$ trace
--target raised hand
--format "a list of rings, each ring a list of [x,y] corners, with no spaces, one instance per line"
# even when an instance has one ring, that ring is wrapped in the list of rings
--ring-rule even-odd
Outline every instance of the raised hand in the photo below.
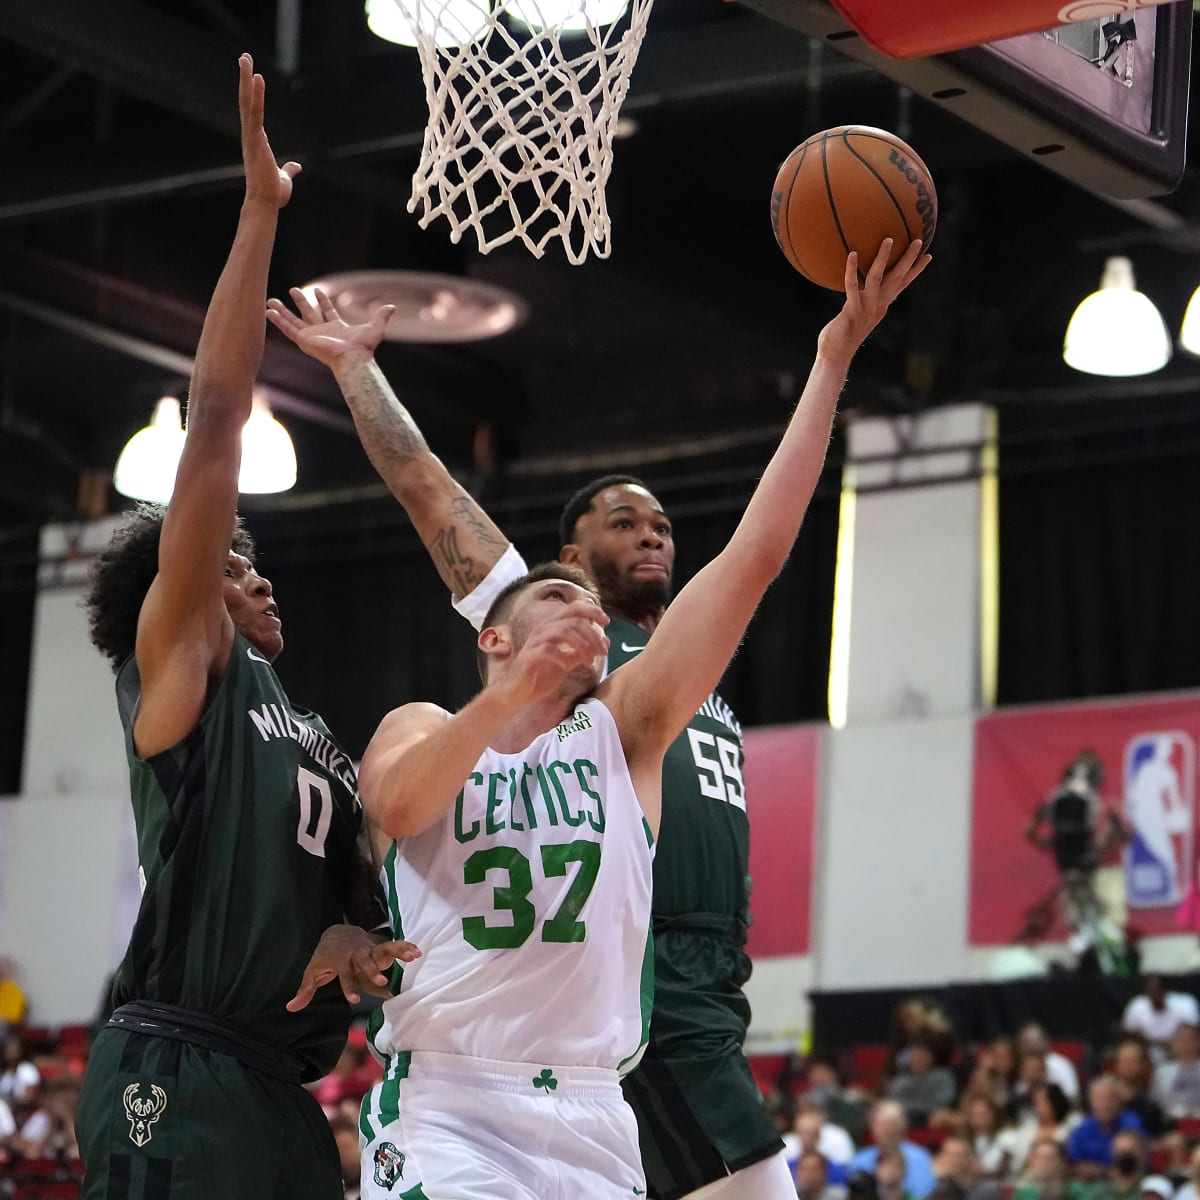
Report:
[[[288,1011],[297,1012],[306,1007],[319,988],[337,978],[347,1001],[352,1004],[358,1002],[360,989],[387,996],[385,973],[395,961],[412,962],[422,954],[416,946],[406,941],[378,941],[370,934],[356,926],[344,924],[332,926],[325,930],[305,970],[297,994],[285,1005]]]
[[[841,311],[821,332],[818,338],[818,352],[821,356],[841,362],[848,363],[868,335],[883,318],[892,302],[922,273],[931,261],[931,255],[921,253],[921,241],[914,240],[893,268],[887,271],[887,262],[893,244],[892,239],[885,239],[860,289],[857,254],[853,252],[847,258],[845,278],[846,301]]]
[[[263,77],[253,72],[253,62],[249,53],[239,57],[239,107],[241,127],[241,140],[247,200],[262,200],[278,208],[286,206],[292,195],[292,181],[301,169],[300,164],[290,161],[279,167],[263,128],[265,85]]]
[[[561,612],[533,627],[513,660],[514,668],[501,685],[506,689],[514,707],[524,707],[553,694],[568,677],[579,671],[583,690],[590,690],[599,680],[604,658],[607,654],[609,641],[602,629],[610,619],[595,602],[580,599],[564,605]],[[595,671],[595,678],[584,679],[582,675]]]
[[[316,302],[312,303],[300,288],[292,288],[289,293],[297,310],[295,314],[280,300],[272,298],[267,301],[267,319],[279,330],[309,356],[331,368],[354,353],[370,358],[383,336],[387,322],[394,311],[394,305],[385,305],[375,310],[370,321],[364,324],[352,325],[344,321],[327,295],[319,289],[315,290]]]

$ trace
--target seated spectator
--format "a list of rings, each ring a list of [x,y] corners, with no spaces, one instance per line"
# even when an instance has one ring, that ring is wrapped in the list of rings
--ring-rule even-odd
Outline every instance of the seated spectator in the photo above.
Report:
[[[873,1175],[875,1200],[916,1200],[915,1194],[909,1190],[907,1182],[908,1174],[906,1158],[900,1148],[888,1147],[879,1150],[874,1165]],[[930,1191],[933,1185],[932,1167],[930,1167]]]
[[[1157,1062],[1164,1061],[1173,1034],[1180,1024],[1200,1025],[1200,1008],[1195,997],[1187,993],[1169,992],[1162,975],[1151,975],[1145,979],[1142,993],[1129,1001],[1122,1018],[1122,1026],[1127,1032],[1142,1036],[1150,1046],[1152,1059]]]
[[[1021,1182],[1013,1192],[1011,1200],[1082,1200],[1082,1185],[1070,1178],[1070,1165],[1063,1147],[1058,1141],[1050,1138],[1040,1138],[1034,1143],[1029,1153],[1026,1172]]]
[[[32,1103],[41,1079],[37,1068],[32,1061],[21,1037],[16,1032],[11,1032],[4,1038],[0,1056],[0,1100],[6,1101],[12,1109],[20,1110]]]
[[[1190,1161],[1188,1179],[1175,1195],[1175,1200],[1200,1200],[1200,1146],[1197,1146],[1192,1153]]]
[[[907,1066],[896,1074],[887,1086],[885,1095],[903,1106],[909,1126],[925,1126],[934,1112],[953,1105],[957,1089],[954,1075],[948,1068],[935,1066],[932,1048],[924,1038],[918,1036],[908,1047]]]
[[[1044,1053],[1034,1050],[1027,1050],[1020,1053],[1018,1074],[1008,1111],[1010,1118],[1019,1123],[1027,1118],[1031,1101],[1032,1088],[1049,1082],[1047,1062]]]
[[[75,1079],[63,1079],[45,1086],[33,1111],[22,1124],[18,1132],[10,1141],[12,1148],[21,1156],[28,1159],[54,1158],[61,1160],[79,1160],[79,1150],[74,1131],[75,1117],[81,1082]]]
[[[1113,1163],[1113,1140],[1118,1134],[1128,1131],[1143,1137],[1145,1131],[1136,1115],[1123,1109],[1117,1083],[1111,1076],[1103,1076],[1093,1081],[1088,1092],[1091,1113],[1070,1133],[1066,1147],[1076,1178],[1082,1180],[1096,1180],[1105,1176]]]
[[[1168,1131],[1170,1123],[1159,1105],[1150,1095],[1148,1090],[1152,1074],[1150,1059],[1142,1038],[1123,1038],[1116,1048],[1113,1060],[1113,1074],[1117,1081],[1123,1107],[1139,1118],[1147,1135],[1152,1139],[1158,1139]]]
[[[977,1098],[971,1101],[965,1112],[966,1122],[966,1136],[979,1168],[980,1176],[993,1180],[1004,1178],[1008,1172],[1009,1156],[1003,1138],[1002,1120],[1000,1112],[990,1100],[985,1098]]]
[[[4,1100],[0,1098],[0,1145],[17,1132],[17,1125],[10,1106]],[[1,1156],[0,1161],[4,1161]]]
[[[1046,1082],[1055,1083],[1074,1106],[1080,1100],[1080,1088],[1077,1070],[1069,1058],[1052,1050],[1045,1031],[1039,1024],[1031,1022],[1022,1027],[1017,1038],[1019,1054],[1042,1054],[1044,1061]]]
[[[830,1182],[828,1174],[828,1162],[817,1150],[802,1150],[794,1171],[797,1195],[802,1200],[845,1200],[847,1190],[845,1186],[836,1186]]]
[[[15,977],[15,966],[9,957],[0,957],[0,1036],[4,1036],[10,1028],[19,1027],[25,1020],[28,1009],[27,1000]]]
[[[1108,1173],[1107,1186],[1101,1185],[1095,1193],[1099,1200],[1140,1200],[1146,1175],[1147,1145],[1144,1136],[1131,1130],[1117,1134],[1113,1139],[1111,1168]],[[1169,1200],[1174,1189],[1171,1187],[1165,1200]]]
[[[996,1106],[1002,1111],[1008,1111],[1013,1099],[1018,1073],[1018,1065],[1014,1041],[1010,1038],[1000,1037],[981,1050],[977,1062],[987,1068],[992,1082],[991,1098]]]
[[[1149,1094],[1159,1105],[1167,1117],[1174,1120],[1200,1117],[1200,1032],[1195,1025],[1181,1024],[1175,1031],[1171,1040],[1172,1060],[1159,1065],[1155,1070]]]
[[[1037,1142],[1048,1139],[1063,1145],[1081,1118],[1073,1112],[1065,1096],[1056,1084],[1044,1083],[1034,1087],[1029,1095],[1030,1104],[1019,1123],[1001,1132],[1000,1139],[1007,1156],[1007,1172],[1009,1178],[1020,1178],[1033,1147]]]
[[[878,1158],[882,1152],[898,1153],[904,1162],[903,1191],[917,1198],[924,1198],[932,1191],[935,1181],[931,1157],[925,1149],[904,1139],[907,1128],[903,1107],[892,1100],[883,1100],[876,1103],[871,1112],[870,1129],[875,1144],[858,1152],[851,1161],[850,1168],[852,1187],[855,1173],[877,1174],[875,1170]]]
[[[967,1138],[952,1134],[945,1139],[934,1162],[934,1166],[937,1182],[929,1200],[1000,1200],[1001,1192],[996,1184],[983,1180],[979,1162],[974,1154]]]
[[[792,1139],[784,1137],[789,1160],[797,1161],[804,1151],[816,1151],[826,1162],[827,1183],[843,1187],[849,1184],[848,1166],[854,1155],[854,1146],[845,1130],[826,1121],[816,1107],[806,1102],[800,1106],[794,1121]]]
[[[936,1067],[950,1067],[957,1049],[952,1025],[944,1013],[931,1001],[914,998],[906,1001],[897,1008],[893,1021],[892,1049],[887,1073],[891,1075],[906,1067],[909,1048],[915,1039],[921,1039],[930,1047]]]
[[[865,1126],[862,1107],[847,1092],[843,1085],[836,1057],[831,1055],[814,1054],[808,1061],[805,1087],[798,1099],[816,1106],[829,1122],[844,1129],[854,1141],[860,1140]]]

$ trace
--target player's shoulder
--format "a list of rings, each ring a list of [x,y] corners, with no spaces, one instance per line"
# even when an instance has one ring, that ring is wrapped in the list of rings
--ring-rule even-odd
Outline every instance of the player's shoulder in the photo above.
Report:
[[[451,714],[445,709],[431,702],[417,701],[398,706],[385,715],[377,728],[372,740],[393,735],[399,732],[426,726],[432,728],[450,719]]]

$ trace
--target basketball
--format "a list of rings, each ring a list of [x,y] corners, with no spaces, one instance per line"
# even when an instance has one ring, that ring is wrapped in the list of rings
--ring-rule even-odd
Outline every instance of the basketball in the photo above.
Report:
[[[860,277],[866,273],[887,236],[893,239],[888,266],[895,265],[913,239],[920,239],[926,253],[934,234],[937,216],[936,190],[928,169],[911,147],[890,132],[870,127],[852,125],[833,128],[813,135],[790,153],[778,171],[771,197],[771,218],[776,240],[791,265],[811,281],[831,290],[844,291],[846,256],[852,251],[858,252]]]

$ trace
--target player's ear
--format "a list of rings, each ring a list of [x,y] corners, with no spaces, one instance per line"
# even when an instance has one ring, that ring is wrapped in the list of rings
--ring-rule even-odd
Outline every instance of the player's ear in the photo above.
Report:
[[[573,543],[569,543],[560,549],[559,558],[559,562],[580,566],[584,566],[582,554],[579,547]]]
[[[478,649],[490,657],[507,653],[511,644],[509,639],[507,626],[488,626],[481,631],[477,639]]]

